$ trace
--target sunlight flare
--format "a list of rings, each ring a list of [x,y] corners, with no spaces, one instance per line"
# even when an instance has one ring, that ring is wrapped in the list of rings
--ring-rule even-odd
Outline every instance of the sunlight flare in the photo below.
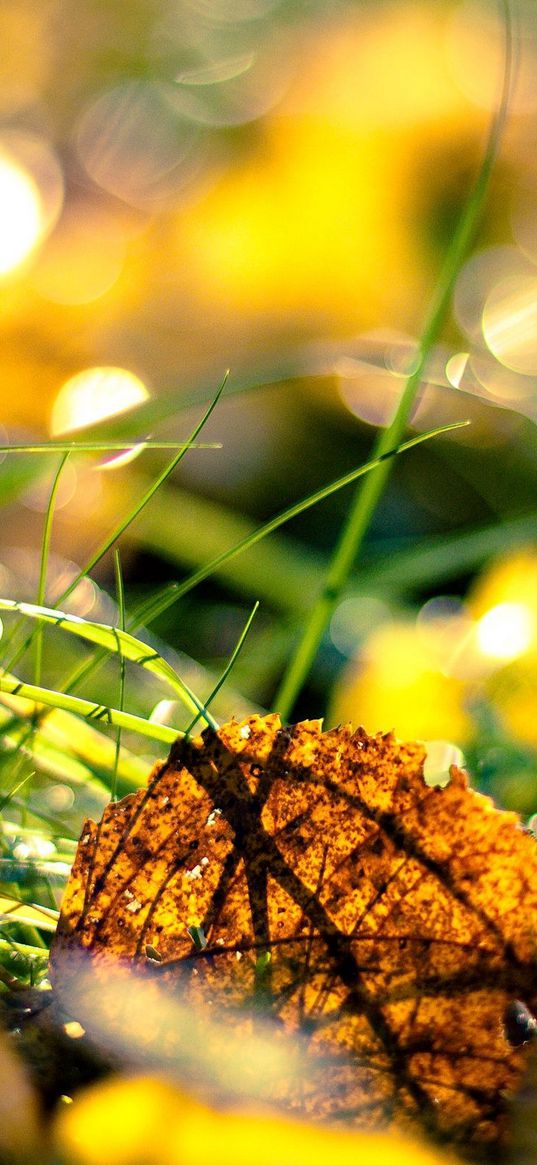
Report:
[[[0,275],[6,275],[18,267],[29,255],[40,239],[44,225],[44,213],[39,191],[31,175],[26,169],[7,154],[0,153]]]
[[[511,661],[524,653],[530,646],[535,636],[535,626],[532,613],[525,604],[513,602],[505,602],[497,605],[486,612],[479,622],[477,631],[479,646],[483,654],[499,660]]]
[[[70,378],[62,387],[57,396],[53,407],[50,429],[52,436],[59,436],[120,414],[148,399],[150,394],[142,381],[133,373],[125,369],[117,367],[94,367],[85,370]]]

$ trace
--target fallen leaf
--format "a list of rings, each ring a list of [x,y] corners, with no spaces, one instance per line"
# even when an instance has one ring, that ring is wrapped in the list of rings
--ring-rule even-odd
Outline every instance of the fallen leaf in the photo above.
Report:
[[[517,999],[534,1011],[537,1000],[537,845],[514,814],[498,811],[490,800],[469,789],[465,774],[454,768],[446,788],[429,787],[423,779],[423,747],[344,728],[324,733],[316,720],[284,729],[275,715],[228,724],[197,739],[176,741],[166,762],[155,769],[148,788],[107,807],[99,824],[85,822],[52,950],[52,977],[60,999],[77,971],[77,956],[89,952],[97,977],[117,959],[179,988],[184,1003],[239,1024],[272,1015],[276,1031],[301,1032],[313,1061],[320,1057],[324,1072],[291,1084],[279,1099],[292,1110],[320,1119],[343,1119],[361,1129],[421,1129],[472,1151],[504,1135],[506,1096],[516,1090],[526,1056],[526,1048],[512,1046],[504,1019]]]

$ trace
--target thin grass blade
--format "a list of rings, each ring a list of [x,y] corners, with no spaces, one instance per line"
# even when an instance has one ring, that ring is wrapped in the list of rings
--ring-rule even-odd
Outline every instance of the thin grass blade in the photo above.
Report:
[[[131,629],[151,622],[201,582],[217,572],[219,567],[252,546],[290,520],[356,480],[380,466],[384,461],[392,458],[434,437],[466,426],[469,422],[463,421],[453,424],[439,427],[410,439],[397,447],[386,451],[365,464],[335,480],[282,512],[251,532],[232,547],[218,555],[183,582],[169,584],[135,608],[128,624]]]

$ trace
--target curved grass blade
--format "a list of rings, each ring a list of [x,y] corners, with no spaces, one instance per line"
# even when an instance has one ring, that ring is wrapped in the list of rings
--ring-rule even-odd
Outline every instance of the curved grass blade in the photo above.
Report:
[[[13,957],[13,953],[17,953],[27,958],[40,960],[44,963],[49,961],[49,950],[23,943],[12,941],[5,939],[0,939],[0,955]]]
[[[160,656],[158,652],[128,633],[112,626],[84,620],[79,616],[69,614],[53,609],[8,599],[0,598],[0,610],[16,612],[44,624],[50,624],[106,650],[118,654],[123,658],[139,665],[169,685],[190,712],[195,712],[202,716],[211,727],[219,727],[194,694],[176,673],[169,663]]]
[[[15,922],[51,932],[55,931],[60,912],[47,907],[34,904],[27,904],[14,896],[8,895],[4,892],[0,897],[0,925]]]
[[[182,734],[175,729],[154,723],[142,717],[121,711],[109,705],[105,705],[27,683],[8,673],[0,673],[0,692],[5,692],[29,700],[38,705],[44,704],[70,712],[85,719],[111,726],[119,725],[123,728],[170,745]],[[39,816],[44,820],[49,820],[41,812]]]
[[[378,458],[339,478],[285,510],[265,524],[250,531],[231,547],[217,555],[207,564],[181,583],[168,584],[135,608],[128,624],[129,631],[148,625],[204,579],[218,572],[219,568],[245,550],[259,542],[267,535],[298,515],[377,466],[381,462]],[[105,658],[106,652],[101,648],[88,660],[78,667],[71,677],[64,690],[70,692],[92,673]],[[432,430],[411,439],[395,450],[390,451],[382,457],[391,457],[435,436],[466,426],[470,422],[462,421]]]
[[[83,786],[91,789],[98,798],[108,799],[110,792],[110,778],[115,750],[114,742],[95,727],[66,711],[49,708],[36,712],[15,697],[4,693],[0,700],[0,725],[6,756],[10,753],[21,754],[41,771],[55,780],[67,783],[72,787]],[[151,764],[122,746],[118,774],[118,792],[123,795],[140,787],[146,781]]]

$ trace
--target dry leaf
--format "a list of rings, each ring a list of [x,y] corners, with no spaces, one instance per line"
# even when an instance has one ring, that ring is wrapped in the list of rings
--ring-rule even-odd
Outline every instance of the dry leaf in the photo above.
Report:
[[[313,1060],[323,1057],[324,1073],[290,1086],[283,1099],[292,1110],[322,1118],[344,1118],[359,1128],[418,1127],[473,1148],[502,1136],[505,1095],[517,1088],[526,1050],[512,1046],[504,1019],[517,998],[533,1009],[536,1001],[537,845],[514,814],[498,811],[488,799],[468,789],[466,776],[455,768],[446,788],[430,788],[422,779],[423,747],[344,728],[322,734],[318,721],[282,729],[277,716],[253,717],[174,745],[168,761],[155,769],[149,787],[107,808],[100,824],[85,823],[53,947],[52,972],[60,998],[76,968],[78,952],[91,952],[96,976],[118,958],[180,986],[183,1001],[239,1023],[260,1011],[275,1017],[277,1030],[302,1032]]]

